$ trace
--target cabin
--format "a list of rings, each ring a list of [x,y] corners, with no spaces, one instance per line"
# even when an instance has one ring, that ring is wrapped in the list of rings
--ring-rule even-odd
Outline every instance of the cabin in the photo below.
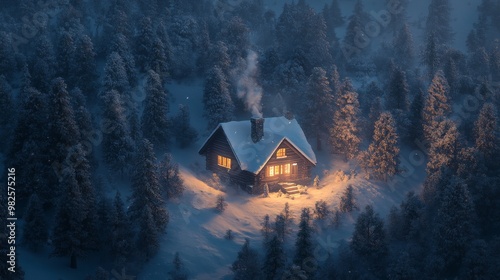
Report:
[[[253,118],[243,121],[233,121],[219,124],[210,135],[199,150],[199,154],[206,157],[206,169],[216,173],[222,180],[241,187],[248,192],[254,194],[261,194],[264,190],[264,185],[268,184],[270,192],[281,190],[287,185],[302,184],[309,184],[311,180],[311,170],[317,163],[315,154],[298,122],[289,113],[287,117]]]

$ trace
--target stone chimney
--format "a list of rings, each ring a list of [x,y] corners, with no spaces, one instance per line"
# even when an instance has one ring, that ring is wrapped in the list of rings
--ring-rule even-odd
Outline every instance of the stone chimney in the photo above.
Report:
[[[257,118],[253,117],[250,119],[251,123],[251,137],[253,142],[256,143],[260,141],[263,137],[264,133],[264,118]]]

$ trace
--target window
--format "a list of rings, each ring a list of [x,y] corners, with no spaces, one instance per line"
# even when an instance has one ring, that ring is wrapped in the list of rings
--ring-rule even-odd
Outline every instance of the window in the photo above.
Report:
[[[271,177],[281,175],[289,175],[291,171],[290,164],[289,162],[288,164],[280,165],[269,166],[268,169],[268,176]]]
[[[229,169],[231,168],[231,159],[229,158],[218,155],[218,165]]]
[[[284,148],[280,148],[279,150],[278,148],[277,155],[276,153],[277,158],[286,158],[286,149]]]

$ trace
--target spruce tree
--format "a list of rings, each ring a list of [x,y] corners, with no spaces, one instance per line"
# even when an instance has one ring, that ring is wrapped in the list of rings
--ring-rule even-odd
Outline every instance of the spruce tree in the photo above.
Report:
[[[148,204],[146,204],[138,210],[142,212],[140,214],[139,219],[135,220],[140,223],[139,224],[140,229],[137,238],[137,248],[145,258],[147,260],[151,259],[158,251],[160,246],[160,234],[158,231],[158,227],[156,223],[151,209]]]
[[[143,17],[139,23],[139,33],[136,39],[136,60],[140,70],[144,72],[148,70],[150,60],[148,58],[150,53],[153,48],[153,44],[155,40],[155,35],[153,31],[152,23],[151,18],[147,17]]]
[[[409,69],[413,64],[413,60],[415,56],[413,37],[410,30],[409,26],[406,22],[400,30],[398,34],[394,39],[393,43],[394,53],[399,65],[403,69]]]
[[[427,141],[432,142],[433,134],[436,130],[438,123],[446,117],[450,110],[450,107],[448,103],[449,87],[447,82],[444,76],[442,71],[438,71],[434,77],[430,86],[429,85],[428,93],[425,99],[423,111],[422,115],[423,121],[423,128],[424,136]]]
[[[105,67],[104,68],[104,78],[103,80],[104,92],[115,90],[119,93],[124,97],[130,87],[129,83],[129,79],[127,75],[127,71],[125,67],[125,63],[121,57],[117,52],[112,52],[107,58]],[[123,101],[128,101],[127,99]]]
[[[179,169],[178,165],[173,160],[171,154],[167,153],[162,161],[159,166],[159,182],[161,190],[165,194],[167,198],[175,198],[181,196],[185,188],[184,183],[179,173]]]
[[[455,271],[461,264],[461,262],[466,253],[467,248],[473,235],[473,205],[466,185],[459,179],[455,177],[451,179],[449,183],[443,191],[440,201],[440,206],[437,213],[436,224],[434,233],[434,237],[436,244],[437,254],[442,257],[445,262],[444,272]]]
[[[391,111],[396,110],[401,110],[404,112],[408,111],[409,103],[408,99],[409,97],[409,86],[406,79],[406,73],[400,68],[395,68],[391,76],[390,84],[389,85],[389,89],[386,102],[386,108]]]
[[[260,275],[260,268],[258,256],[256,251],[250,248],[249,241],[250,240],[246,239],[241,250],[238,253],[237,259],[232,263],[231,269],[235,275],[233,279],[240,280],[248,280],[259,279]]]
[[[326,74],[326,71],[319,67],[315,67],[308,81],[306,95],[304,100],[306,109],[304,113],[304,121],[308,124],[306,128],[310,131],[310,134],[315,135],[317,142],[317,149],[321,151],[321,138],[324,131],[328,131],[331,125],[329,120],[333,114],[333,110],[332,105],[333,101],[333,97]]]
[[[157,174],[156,159],[153,150],[153,146],[146,138],[139,148],[135,161],[135,170],[132,179],[132,190],[131,203],[128,209],[128,212],[133,222],[140,224],[141,216],[143,219],[149,215],[152,215],[152,221],[155,228],[158,233],[162,233],[164,232],[169,220],[169,216],[164,204],[161,194],[159,179]],[[142,230],[146,230],[143,226],[149,226],[149,221],[144,223],[141,227]]]
[[[35,51],[35,55],[34,62],[32,70],[32,82],[34,87],[43,92],[46,93],[50,92],[51,82],[54,77],[55,57],[53,46],[50,40],[46,35],[41,35],[36,44]]]
[[[435,34],[438,44],[447,44],[452,43],[454,34],[450,25],[450,18],[451,8],[449,0],[431,0],[429,5],[428,10],[429,11],[426,23],[426,35]]]
[[[203,97],[204,113],[208,120],[208,129],[213,129],[220,123],[230,121],[233,116],[234,106],[229,90],[229,85],[224,74],[218,66],[212,68],[208,74],[205,84]]]
[[[348,185],[343,192],[340,201],[339,207],[340,211],[344,213],[351,212],[356,209],[357,209],[357,205],[355,200],[354,191],[352,185]]]
[[[479,116],[475,123],[474,129],[475,135],[475,147],[479,152],[483,154],[486,162],[492,162],[494,158],[493,156],[498,152],[499,146],[498,128],[497,125],[498,123],[496,115],[496,110],[494,105],[490,103],[486,103],[482,108],[479,114]]]
[[[190,121],[191,121],[189,108],[187,105],[179,104],[179,110],[178,114],[174,117],[173,122],[173,129],[174,133],[177,143],[181,149],[188,147],[194,143],[197,140],[198,136],[196,129],[191,126]]]
[[[47,242],[48,236],[47,224],[44,216],[41,202],[36,193],[31,195],[26,213],[24,217],[23,238],[23,243],[31,249],[36,251],[41,247]]]
[[[385,112],[380,115],[378,120],[375,124],[373,139],[368,149],[366,166],[371,170],[371,174],[377,179],[386,181],[398,172],[399,152],[400,150],[398,144],[398,136],[395,125],[395,122],[390,113]]]
[[[103,151],[104,159],[111,169],[123,173],[129,166],[135,149],[133,141],[130,136],[129,128],[126,121],[125,110],[123,106],[123,102],[119,94],[116,90],[109,90],[103,97],[104,108],[103,117],[101,128],[103,131]]]
[[[450,120],[445,120],[440,122],[439,122],[433,133],[433,137],[430,142],[429,157],[427,164],[427,174],[429,175],[437,171],[442,167],[445,166],[456,169],[458,164],[457,160],[457,156],[460,150],[459,132],[458,132],[456,124]]]
[[[278,279],[282,273],[286,262],[286,258],[283,247],[282,241],[275,235],[269,242],[266,247],[266,254],[262,270],[264,275],[264,279],[271,280]]]
[[[76,86],[78,86],[89,99],[94,99],[97,94],[97,90],[98,86],[97,82],[98,80],[98,75],[96,65],[96,59],[97,55],[92,41],[90,37],[86,35],[82,35],[79,39],[76,47],[75,58],[74,72],[76,80]]]
[[[127,75],[130,85],[133,86],[135,85],[137,80],[136,65],[135,59],[130,49],[129,43],[127,38],[123,33],[119,33],[114,36],[113,41],[111,45],[111,52],[116,52],[122,58]]]
[[[52,234],[52,243],[54,248],[52,254],[56,256],[70,256],[70,268],[77,269],[77,258],[81,256],[85,253],[87,248],[85,248],[82,242],[84,236],[82,223],[85,217],[84,203],[81,192],[76,179],[74,170],[71,166],[66,168],[62,179],[61,186],[65,188],[61,198],[59,208],[56,216],[55,227]]]
[[[285,216],[282,214],[280,214],[276,216],[276,217],[274,225],[274,230],[278,239],[282,242],[284,242],[286,233],[286,228],[287,226]]]
[[[267,245],[271,238],[271,234],[273,230],[271,226],[270,218],[268,214],[266,214],[264,218],[264,221],[260,224],[262,225],[261,232],[263,236],[263,243],[264,247],[267,247]]]
[[[364,210],[359,216],[356,221],[351,243],[350,245],[351,249],[361,257],[365,258],[370,262],[374,262],[379,261],[385,257],[387,253],[387,246],[384,228],[384,223],[377,213],[376,213],[371,205],[367,205]]]
[[[344,155],[345,159],[353,159],[357,154],[361,140],[358,135],[359,130],[358,127],[358,121],[359,107],[358,96],[353,88],[350,80],[346,78],[343,83],[339,96],[335,99],[336,109],[333,118],[333,126],[330,130],[330,137],[331,149],[333,153],[339,153]]]
[[[148,70],[148,75],[146,89],[146,96],[142,119],[142,128],[144,137],[151,141],[152,144],[156,146],[163,147],[168,146],[171,125],[167,115],[169,111],[168,98],[168,92],[163,87],[160,76],[152,70]]]
[[[74,68],[73,63],[76,47],[73,38],[69,32],[63,31],[59,36],[59,40],[57,48],[57,62],[58,66],[57,75],[63,77],[69,81],[74,81],[74,77],[72,71]]]
[[[118,267],[125,265],[127,259],[132,252],[132,232],[131,225],[125,211],[124,204],[122,200],[119,192],[117,192],[115,196],[114,203],[114,208],[113,215],[111,218],[112,233],[111,236],[111,249],[115,264]]]
[[[160,77],[162,81],[166,81],[169,77],[169,68],[168,61],[167,57],[165,53],[165,48],[162,41],[158,38],[153,42],[152,49],[150,55],[150,59],[149,68],[157,73]]]
[[[315,257],[313,252],[312,235],[312,229],[310,225],[310,208],[304,208],[303,207],[299,224],[299,229],[295,243],[295,255],[293,260],[294,264],[301,267],[308,262],[315,261]],[[308,276],[312,276],[312,272],[309,272]]]
[[[424,52],[422,56],[422,61],[427,67],[428,76],[431,80],[436,73],[437,72],[440,65],[440,61],[439,58],[440,56],[438,52],[438,46],[436,40],[436,36],[433,32],[431,34],[427,36],[426,46]]]

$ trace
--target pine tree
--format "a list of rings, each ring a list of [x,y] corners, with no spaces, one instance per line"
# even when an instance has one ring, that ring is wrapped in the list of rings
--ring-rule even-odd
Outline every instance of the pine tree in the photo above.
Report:
[[[15,110],[14,109],[14,101],[11,95],[11,88],[6,79],[4,75],[0,75],[0,127],[3,132],[0,132],[0,136],[7,137],[4,133],[11,124],[13,120]]]
[[[152,49],[150,55],[150,59],[149,68],[157,73],[160,77],[162,81],[166,81],[169,77],[169,68],[168,61],[167,57],[165,53],[165,48],[162,41],[158,38],[153,42]]]
[[[445,188],[442,193],[440,206],[438,210],[434,236],[436,243],[438,255],[442,257],[445,261],[444,271],[455,271],[460,265],[472,236],[473,226],[473,205],[466,185],[457,178],[452,178],[449,183]]]
[[[486,103],[482,108],[479,114],[479,116],[475,123],[474,131],[475,133],[475,148],[483,154],[486,162],[493,162],[494,156],[498,151],[500,141],[498,135],[498,129],[497,125],[498,123],[496,115],[496,110],[494,105],[490,103]]]
[[[330,132],[330,141],[332,148],[332,152],[343,154],[346,159],[351,159],[355,157],[358,151],[361,140],[358,135],[358,121],[359,107],[358,96],[353,88],[350,80],[346,78],[343,83],[340,94],[335,101],[336,106],[336,110],[333,117],[333,126]]]
[[[24,219],[25,224],[23,228],[23,243],[27,245],[31,249],[36,251],[45,244],[48,238],[48,234],[47,225],[45,218],[43,215],[43,211],[41,203],[36,193],[31,195],[28,206]]]
[[[84,237],[82,223],[85,217],[84,201],[77,181],[75,177],[75,173],[71,166],[65,169],[61,184],[65,189],[61,198],[59,208],[56,217],[55,227],[52,236],[52,243],[54,247],[52,254],[56,256],[70,256],[70,268],[77,269],[77,258],[85,253],[86,249],[82,244],[82,240]]]
[[[444,76],[442,71],[438,71],[434,77],[428,91],[425,101],[422,115],[423,123],[423,128],[424,136],[427,141],[431,142],[433,137],[432,136],[437,127],[438,123],[446,117],[449,112],[450,108],[448,103],[449,87],[447,82]]]
[[[12,39],[7,32],[1,30],[0,35],[0,75],[9,76],[9,74],[13,72],[13,67],[15,64],[15,58],[14,54],[15,54],[12,48],[13,44],[12,43]]]
[[[229,121],[232,119],[234,108],[233,101],[231,100],[231,96],[228,89],[229,85],[226,80],[226,78],[222,71],[219,67],[214,67],[209,71],[205,84],[203,98],[204,109],[205,115],[208,119],[208,128],[211,129],[215,128],[220,123]]]
[[[273,230],[270,223],[270,218],[268,214],[266,214],[264,218],[264,221],[260,224],[262,225],[261,232],[263,236],[263,244],[265,248],[270,240],[271,236],[271,234]]]
[[[414,239],[419,233],[418,222],[421,216],[423,215],[424,205],[420,198],[412,191],[407,193],[405,198],[400,205],[400,211],[401,219],[400,230],[402,237],[408,240]]]
[[[90,37],[86,35],[80,37],[76,47],[75,58],[75,63],[73,71],[75,75],[76,80],[76,84],[84,93],[89,99],[93,99],[97,94],[98,82],[98,75],[96,65],[96,54],[93,43]]]
[[[179,169],[178,165],[173,160],[171,154],[167,153],[162,161],[159,166],[159,181],[162,192],[165,193],[167,198],[173,198],[180,197],[185,189],[183,181],[179,173]]]
[[[188,147],[194,143],[197,140],[198,136],[197,130],[193,128],[190,123],[190,113],[188,105],[179,104],[179,110],[178,114],[174,117],[173,124],[173,129],[176,140],[181,149]]]
[[[409,69],[413,64],[415,54],[413,38],[409,27],[407,23],[405,23],[395,38],[393,43],[395,58],[397,59],[399,66],[403,69]]]
[[[106,63],[104,70],[104,77],[103,81],[104,91],[107,92],[111,90],[116,90],[121,95],[124,102],[128,102],[126,95],[125,95],[129,89],[129,81],[123,60],[120,55],[116,52],[112,52],[107,58]]]
[[[175,255],[173,262],[173,270],[170,271],[171,279],[174,280],[187,280],[188,278],[187,274],[185,270],[184,265],[180,257],[178,252],[176,252]]]
[[[280,214],[276,216],[276,217],[274,225],[274,230],[278,239],[282,242],[284,242],[286,233],[287,233],[287,225],[285,217],[283,214]]]
[[[385,257],[387,253],[387,247],[384,229],[384,223],[377,213],[375,213],[371,205],[367,205],[356,221],[355,227],[350,246],[355,253],[371,262],[379,260]]]
[[[73,38],[69,32],[63,31],[60,35],[58,44],[57,49],[57,56],[58,70],[57,75],[63,77],[69,81],[73,81],[75,77],[71,75],[74,68],[73,63],[75,62],[73,61],[76,49],[75,44]]]
[[[446,80],[447,80],[450,87],[450,95],[453,97],[458,95],[460,88],[460,80],[459,71],[454,58],[453,57],[449,57],[446,62],[443,70],[445,75]]]
[[[433,137],[430,142],[429,157],[427,164],[427,175],[431,174],[437,171],[442,167],[445,166],[457,169],[457,156],[460,150],[459,133],[456,124],[450,120],[445,120],[440,122],[439,122],[433,133]]]
[[[386,108],[392,111],[397,110],[401,110],[404,112],[408,111],[409,103],[408,99],[409,95],[409,86],[406,79],[406,73],[400,68],[395,68],[391,76],[391,80],[389,85],[389,89],[386,102]]]
[[[278,279],[282,272],[286,263],[286,259],[284,251],[282,242],[277,236],[273,236],[265,248],[266,248],[266,254],[262,270],[264,274],[264,279],[271,280]]]
[[[130,165],[130,161],[132,158],[135,147],[133,141],[130,136],[129,128],[126,122],[125,111],[120,95],[116,90],[109,90],[103,97],[104,108],[102,125],[101,129],[103,130],[103,152],[105,162],[115,171],[120,171],[122,174]]]
[[[32,72],[32,82],[34,87],[43,92],[48,93],[50,90],[50,83],[54,77],[55,56],[53,46],[50,40],[45,35],[41,35],[36,43],[35,52],[35,57]]]
[[[355,39],[357,34],[359,34],[359,32],[363,32],[364,28],[364,24],[366,23],[367,17],[366,13],[363,9],[363,5],[361,0],[357,0],[355,4],[353,14],[349,17],[346,31],[344,39],[344,43],[349,46],[353,47],[360,48],[364,47],[364,41],[360,41]]]
[[[429,12],[426,23],[426,35],[435,34],[438,44],[448,44],[452,42],[454,34],[450,25],[450,18],[451,8],[449,0],[432,0],[428,7]]]
[[[151,141],[153,145],[163,147],[168,145],[170,133],[169,131],[171,127],[170,123],[167,117],[169,111],[168,98],[168,92],[163,87],[160,76],[152,70],[148,70],[148,75],[146,89],[146,96],[142,120],[142,128],[144,137]]]
[[[352,185],[348,185],[345,190],[344,190],[340,199],[340,202],[339,207],[340,211],[344,213],[351,212],[355,209],[357,209],[357,205],[355,200],[354,191]]]
[[[122,200],[119,192],[117,192],[115,196],[114,203],[114,208],[113,215],[110,220],[112,228],[111,241],[112,253],[116,266],[119,267],[125,265],[127,259],[132,251],[132,232],[130,223],[125,211],[124,204]]]
[[[310,262],[315,260],[315,257],[313,253],[312,234],[312,229],[310,225],[310,212],[309,208],[303,208],[299,225],[299,229],[296,240],[295,245],[295,254],[293,263],[299,266],[303,266],[305,263]],[[312,271],[307,275],[312,276]]]
[[[134,57],[130,49],[129,43],[127,38],[123,33],[119,33],[114,36],[114,39],[111,45],[111,52],[115,52],[122,58],[128,79],[130,85],[133,86],[135,85],[137,80],[136,65]]]
[[[423,136],[422,118],[424,103],[424,93],[422,90],[418,90],[411,104],[410,109],[409,115],[410,123],[409,134],[408,136],[412,143],[417,139],[419,139]]]
[[[227,207],[227,202],[226,204],[225,197],[222,195],[218,195],[216,201],[216,205],[215,209],[220,213],[223,213]]]
[[[159,180],[157,173],[156,162],[156,158],[153,151],[153,146],[146,138],[140,147],[135,160],[135,171],[132,180],[132,190],[131,203],[128,211],[132,221],[139,224],[141,218],[147,217],[148,215],[152,215],[152,222],[154,227],[158,233],[163,233],[169,221],[169,215],[164,205],[164,202],[161,196]],[[150,226],[148,221],[143,224],[142,230],[146,230],[145,226]]]
[[[151,18],[147,17],[143,17],[140,21],[139,26],[139,33],[136,39],[136,60],[140,70],[144,72],[148,70],[150,60],[148,58],[150,53],[153,48],[153,44],[155,40],[155,36],[153,31]]]
[[[333,97],[326,74],[326,71],[319,67],[315,67],[308,81],[305,99],[305,105],[307,109],[304,113],[304,121],[308,124],[307,129],[310,130],[310,134],[316,135],[317,145],[317,149],[321,151],[321,140],[322,132],[327,131],[330,126],[329,120],[333,114],[333,110],[332,105],[333,101]]]
[[[435,75],[438,70],[440,64],[439,57],[438,48],[436,40],[436,35],[432,32],[427,38],[426,46],[422,57],[422,62],[427,66],[428,76],[430,79]]]
[[[140,208],[142,212],[138,220],[140,227],[137,239],[137,248],[147,260],[151,259],[158,251],[160,246],[160,234],[158,231],[158,227],[155,220],[151,209],[147,203]]]
[[[365,163],[373,176],[378,179],[386,181],[398,172],[399,152],[400,150],[398,146],[398,135],[395,126],[395,122],[390,113],[385,112],[380,115],[378,120],[375,124],[373,139],[368,149],[366,161]]]
[[[20,189],[15,193],[18,197],[28,200],[31,194],[36,193],[42,201],[44,205],[54,197],[53,189],[46,186],[53,184],[55,180],[55,174],[51,167],[51,163],[48,158],[49,148],[47,139],[49,134],[47,129],[41,129],[47,126],[48,120],[47,100],[39,91],[33,88],[29,88],[25,90],[26,97],[21,103],[21,108],[18,121],[13,133],[13,140],[8,153],[8,158],[12,159],[12,166],[18,170],[16,183],[25,187]]]
[[[242,280],[246,280],[259,279],[260,275],[260,269],[258,257],[257,252],[250,248],[249,241],[247,238],[242,248],[238,253],[238,257],[232,265],[231,268],[234,274],[234,279]]]

